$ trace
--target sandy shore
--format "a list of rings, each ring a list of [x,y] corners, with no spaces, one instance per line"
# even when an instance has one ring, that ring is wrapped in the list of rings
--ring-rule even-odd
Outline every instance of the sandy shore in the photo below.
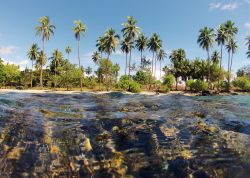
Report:
[[[6,93],[10,92],[21,93],[25,93],[42,94],[46,94],[50,93],[57,94],[75,94],[86,93],[101,94],[110,93],[115,91],[108,91],[110,92],[104,91],[100,91],[95,92],[85,91],[82,92],[78,91],[63,91],[45,90],[25,90],[7,89],[0,89],[0,93]],[[179,94],[189,96],[193,96],[198,95],[194,93],[190,93],[181,91],[172,91],[168,93],[161,93],[158,95],[156,96],[168,95]],[[138,94],[147,95],[156,95],[156,93],[152,91],[143,91]],[[135,94],[133,93],[127,92],[123,92],[121,93],[128,94]]]

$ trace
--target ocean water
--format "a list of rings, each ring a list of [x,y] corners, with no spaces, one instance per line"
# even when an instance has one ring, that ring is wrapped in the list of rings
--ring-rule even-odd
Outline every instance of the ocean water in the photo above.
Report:
[[[179,95],[154,96],[138,95],[128,95],[120,93],[100,94],[85,93],[81,94],[50,94],[0,93],[0,177],[139,177],[197,177],[201,178],[212,177],[247,178],[250,174],[250,95],[226,96],[191,97]]]

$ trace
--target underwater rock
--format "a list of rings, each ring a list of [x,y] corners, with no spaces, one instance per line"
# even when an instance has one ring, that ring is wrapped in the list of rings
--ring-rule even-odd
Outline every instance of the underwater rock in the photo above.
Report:
[[[179,134],[179,130],[177,128],[173,127],[169,128],[164,125],[161,125],[160,128],[161,132],[167,137],[176,137],[177,135],[178,132]]]
[[[83,143],[83,150],[88,152],[92,150],[92,145],[91,147],[90,139],[89,138],[85,138],[85,139]]]
[[[21,156],[24,151],[24,148],[14,147],[16,148],[14,148],[7,154],[7,158],[10,159],[19,160]]]

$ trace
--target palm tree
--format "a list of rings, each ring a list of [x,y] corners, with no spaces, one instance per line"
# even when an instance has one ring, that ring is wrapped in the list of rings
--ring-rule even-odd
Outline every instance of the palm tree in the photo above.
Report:
[[[130,50],[133,46],[132,42],[129,42],[131,41],[127,38],[126,37],[123,41],[122,39],[121,46],[121,51],[126,54],[126,60],[125,73],[126,76],[127,72],[127,64],[128,66],[127,62],[127,58],[128,54],[130,51]]]
[[[219,61],[220,57],[220,55],[218,51],[215,51],[212,53],[211,60],[214,64],[215,63]]]
[[[49,40],[51,35],[54,35],[54,32],[55,26],[50,23],[50,20],[48,16],[45,16],[41,17],[39,21],[39,25],[35,27],[36,31],[36,35],[38,35],[42,37],[43,45],[43,50],[45,56],[45,42]],[[42,77],[40,75],[40,86],[43,87]]]
[[[98,51],[100,52],[100,56],[102,60],[103,56],[102,55],[105,49],[105,37],[103,36],[101,37],[99,37],[99,39],[97,41],[96,47],[98,47]]]
[[[110,56],[113,51],[114,53],[116,49],[119,42],[119,35],[116,34],[114,29],[111,28],[107,30],[104,35],[104,50],[107,54],[107,57],[108,61],[110,60]]]
[[[237,49],[238,48],[237,43],[232,37],[228,42],[228,45],[227,43],[226,48],[229,54],[228,65],[228,82],[230,88],[230,76],[232,68],[232,66],[233,56]],[[231,56],[230,58],[230,54],[231,52]]]
[[[162,68],[161,67],[161,63],[164,59],[164,57],[165,59],[167,55],[166,52],[162,49],[160,49],[157,57],[157,60],[160,61],[160,80],[161,78]]]
[[[246,42],[247,40],[246,45],[248,46],[248,50],[246,54],[247,54],[247,58],[250,58],[250,35],[246,37]]]
[[[230,21],[225,22],[224,26],[225,24],[225,29],[227,37],[227,41],[228,41],[232,38],[234,38],[234,36],[238,33],[238,29],[239,28],[235,27],[235,23],[229,20]]]
[[[138,39],[136,41],[136,45],[135,45],[139,52],[140,50],[141,54],[141,66],[142,66],[143,50],[144,52],[147,46],[147,39],[143,33],[138,37]]]
[[[40,67],[40,86],[42,87],[43,85],[43,83],[42,84],[41,82],[43,82],[43,66],[46,64],[46,53],[45,55],[44,51],[40,51],[39,54],[37,62],[37,66],[39,66]]]
[[[89,76],[92,72],[92,68],[89,66],[85,69],[85,73]]]
[[[156,61],[155,64],[155,72],[153,68],[154,68],[154,60],[157,61],[153,58],[155,58],[155,56],[162,46],[162,41],[159,36],[159,35],[155,33],[154,32],[152,36],[149,40],[147,46],[149,50],[150,51],[151,51],[153,55],[152,60],[152,76],[153,74],[155,78],[156,70]]]
[[[66,54],[68,54],[68,61],[69,59],[69,55],[72,51],[71,47],[69,46],[68,45],[65,49]]]
[[[61,52],[57,49],[53,51],[52,55],[53,56],[48,59],[52,60],[52,63],[54,67],[54,71],[55,79],[54,87],[56,88],[57,83],[56,82],[57,78],[56,80],[56,76],[58,72],[58,70],[57,72],[58,67],[63,59],[63,55],[62,52]]]
[[[210,64],[210,56],[209,51],[213,44],[214,40],[214,38],[215,34],[213,32],[214,30],[210,28],[206,27],[205,27],[199,31],[199,34],[197,42],[202,49],[206,50],[208,58],[207,57],[208,65],[208,81],[210,82],[211,73]]]
[[[175,77],[176,87],[176,92],[178,88],[178,77],[180,77],[182,73],[182,70],[183,62],[186,58],[186,54],[184,50],[183,49],[179,49],[177,50],[173,50],[170,55],[169,57],[171,62],[173,65],[173,67],[172,72]]]
[[[225,44],[228,38],[228,36],[226,32],[225,24],[221,24],[217,30],[217,35],[215,40],[216,40],[218,44],[221,48],[220,61],[220,68],[219,73],[218,84],[221,77],[222,60],[223,51],[223,47]]]
[[[27,54],[28,58],[30,59],[32,63],[31,76],[31,89],[32,87],[33,75],[34,61],[37,61],[39,56],[39,49],[38,45],[34,43],[35,44],[32,44]]]
[[[123,24],[121,25],[123,25],[123,29],[122,30],[123,36],[124,38],[128,38],[129,41],[132,42],[132,46],[133,45],[135,40],[140,32],[140,28],[136,26],[138,22],[138,21],[133,18],[132,16],[128,16],[127,18],[127,22]],[[130,72],[131,66],[131,58],[132,48],[130,48],[129,66],[129,80],[131,80]]]
[[[246,44],[248,48],[249,51],[250,49],[250,35],[246,37],[245,40],[247,41]]]
[[[75,27],[73,29],[74,34],[77,41],[78,51],[78,60],[79,64],[80,76],[80,82],[81,92],[82,90],[82,83],[83,73],[81,69],[80,53],[80,41],[82,34],[83,36],[85,32],[86,34],[87,28],[85,24],[84,24],[79,20],[75,20],[74,23],[75,23]]]

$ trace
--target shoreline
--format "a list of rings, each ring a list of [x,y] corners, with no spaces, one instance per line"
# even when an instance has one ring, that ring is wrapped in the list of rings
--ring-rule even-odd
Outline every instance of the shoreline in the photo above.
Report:
[[[59,91],[53,90],[33,90],[29,89],[27,90],[9,89],[0,89],[0,94],[3,93],[15,92],[16,93],[21,93],[40,94],[78,94],[85,93],[100,94],[104,94],[108,93],[119,92],[125,94],[132,94],[130,95],[136,94],[153,96],[157,96],[174,95],[193,96],[201,96],[200,93],[196,93],[184,91],[171,91],[167,93],[162,93],[156,94],[156,92],[152,91],[143,91],[139,93],[134,93],[123,91],[81,91],[67,91],[57,90]],[[237,95],[250,94],[250,93],[246,92],[241,92],[225,93],[223,92],[213,96],[220,96]]]

